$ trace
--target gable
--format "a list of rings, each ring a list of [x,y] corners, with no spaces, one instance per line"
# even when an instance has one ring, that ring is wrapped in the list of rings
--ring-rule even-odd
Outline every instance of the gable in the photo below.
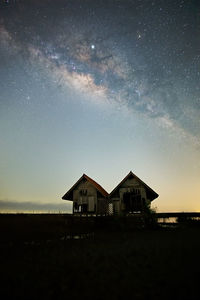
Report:
[[[76,190],[80,190],[89,189],[91,194],[95,194],[97,191],[104,197],[108,197],[108,193],[96,182],[88,176],[85,174],[83,174],[83,175],[71,188],[62,198],[64,200],[69,200],[73,201],[73,192]]]
[[[112,198],[119,197],[119,190],[125,188],[141,188],[145,189],[147,197],[151,201],[158,197],[159,195],[145,183],[138,177],[134,174],[131,171],[114,189],[110,194],[110,195],[96,182],[91,178],[84,174],[83,175],[71,188],[62,198],[64,200],[69,200],[73,201],[73,193],[76,189],[76,191],[89,189],[92,195],[97,195],[101,194],[103,198],[108,198],[108,197]]]
[[[158,194],[154,191],[146,184],[139,178],[134,174],[131,171],[115,188],[110,194],[110,198],[120,197],[119,196],[119,190],[125,188],[144,188],[148,197],[151,201],[158,197]]]
[[[82,180],[76,187],[73,191],[74,192],[72,193],[77,192],[81,195],[81,191],[82,192],[83,196],[86,191],[87,195],[92,195],[97,193],[96,189],[94,187],[91,183],[86,180]]]
[[[136,178],[132,177],[131,178],[127,178],[121,185],[120,188],[133,187],[142,187],[142,186],[141,182]]]
[[[78,201],[80,199],[91,199],[92,196],[93,200],[95,197],[96,199],[97,191],[91,183],[85,180],[82,180],[75,188],[74,190],[73,188],[73,193],[72,197],[73,201]]]

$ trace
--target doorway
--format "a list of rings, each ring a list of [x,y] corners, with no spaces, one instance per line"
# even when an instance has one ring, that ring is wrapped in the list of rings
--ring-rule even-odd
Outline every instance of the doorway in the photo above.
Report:
[[[142,203],[141,194],[134,191],[132,192],[128,192],[124,193],[123,198],[123,200],[125,207],[124,211],[128,213],[141,212],[143,207]]]

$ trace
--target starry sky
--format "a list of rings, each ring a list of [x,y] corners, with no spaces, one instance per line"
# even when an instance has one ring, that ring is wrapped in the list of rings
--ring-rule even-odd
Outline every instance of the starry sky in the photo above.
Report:
[[[71,211],[71,203],[64,202],[60,199],[70,187],[85,173],[100,183],[109,193],[131,170],[160,195],[152,204],[159,211],[200,211],[200,5],[198,0],[59,0],[0,0],[0,211]]]

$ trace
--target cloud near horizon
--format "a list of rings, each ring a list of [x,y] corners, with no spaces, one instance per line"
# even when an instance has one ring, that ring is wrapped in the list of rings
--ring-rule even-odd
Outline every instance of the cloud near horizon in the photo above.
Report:
[[[63,203],[48,203],[28,202],[20,202],[12,200],[0,200],[0,213],[7,212],[19,213],[20,212],[44,212],[48,213],[53,212],[57,213],[61,212],[70,213],[72,212],[72,206],[71,202],[67,201],[63,201]]]

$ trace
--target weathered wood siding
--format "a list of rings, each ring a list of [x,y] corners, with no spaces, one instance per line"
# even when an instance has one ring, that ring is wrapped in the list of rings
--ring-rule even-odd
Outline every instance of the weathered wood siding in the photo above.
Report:
[[[97,204],[97,214],[104,215],[108,213],[108,200],[102,197],[98,197]]]
[[[141,197],[147,204],[150,204],[150,200],[148,199],[147,198],[146,188],[144,186],[137,178],[128,178],[125,182],[124,181],[118,190],[119,191],[116,191],[112,197],[113,205],[114,209],[114,213],[119,213],[124,210],[125,206],[123,200],[123,198],[124,194],[132,191],[132,189],[139,190]]]
[[[77,205],[79,206],[83,204],[87,204],[88,206],[88,211],[91,212],[95,212],[97,207],[97,192],[96,190],[90,182],[83,180],[78,185],[74,190],[73,193],[73,207],[75,207],[75,203],[79,204]],[[82,191],[87,191],[85,195],[84,196],[84,192],[82,195]]]

